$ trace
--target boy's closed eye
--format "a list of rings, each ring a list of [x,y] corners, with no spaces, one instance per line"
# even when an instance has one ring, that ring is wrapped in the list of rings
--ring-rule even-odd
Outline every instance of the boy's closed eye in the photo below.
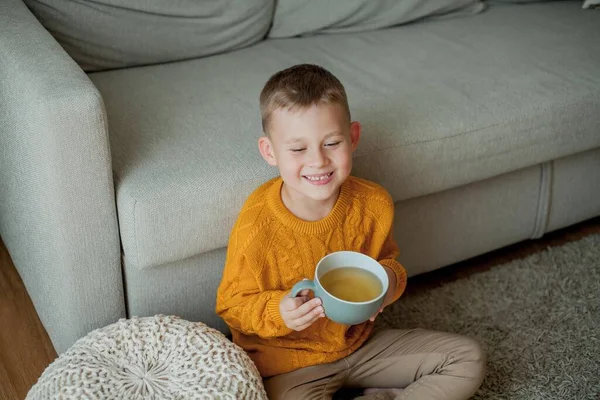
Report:
[[[340,144],[341,142],[342,141],[338,141],[334,142],[325,144],[325,147],[334,147]],[[296,153],[301,152],[306,150],[306,148],[292,148],[294,149],[290,149],[290,151]]]

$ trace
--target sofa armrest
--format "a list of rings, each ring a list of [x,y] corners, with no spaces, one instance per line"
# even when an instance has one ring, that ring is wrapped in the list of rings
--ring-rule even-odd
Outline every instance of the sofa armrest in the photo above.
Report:
[[[0,3],[0,234],[58,353],[64,351],[77,339],[90,331],[126,316],[120,258],[120,248],[106,117],[102,98],[87,76],[40,24],[21,0],[5,0]]]

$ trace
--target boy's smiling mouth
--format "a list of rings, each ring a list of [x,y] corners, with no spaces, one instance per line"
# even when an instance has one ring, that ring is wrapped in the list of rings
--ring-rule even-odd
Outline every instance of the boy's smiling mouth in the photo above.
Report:
[[[303,175],[303,178],[307,179],[310,183],[315,184],[323,184],[328,183],[331,179],[333,172],[328,173],[316,175]]]

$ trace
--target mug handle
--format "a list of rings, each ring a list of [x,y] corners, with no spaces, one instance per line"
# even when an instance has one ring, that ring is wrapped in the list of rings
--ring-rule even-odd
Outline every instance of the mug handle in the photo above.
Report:
[[[305,289],[308,289],[314,291],[315,288],[313,280],[303,280],[296,283],[291,290],[290,295],[290,297],[296,297],[299,293],[301,291]]]

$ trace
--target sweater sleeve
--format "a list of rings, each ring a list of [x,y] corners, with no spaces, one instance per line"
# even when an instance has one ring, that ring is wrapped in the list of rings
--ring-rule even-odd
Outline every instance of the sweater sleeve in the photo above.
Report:
[[[392,301],[394,302],[400,298],[406,288],[407,280],[407,274],[405,269],[396,259],[399,254],[399,249],[390,231],[384,243],[378,258],[378,261],[383,265],[393,270],[396,276],[396,291]]]
[[[227,263],[217,295],[216,313],[232,328],[246,335],[256,335],[262,338],[269,338],[285,336],[291,333],[292,329],[288,328],[281,317],[279,310],[279,304],[283,297],[287,295],[289,291],[279,290],[270,290],[262,291],[254,274],[249,266],[249,260],[242,256],[238,261]]]

